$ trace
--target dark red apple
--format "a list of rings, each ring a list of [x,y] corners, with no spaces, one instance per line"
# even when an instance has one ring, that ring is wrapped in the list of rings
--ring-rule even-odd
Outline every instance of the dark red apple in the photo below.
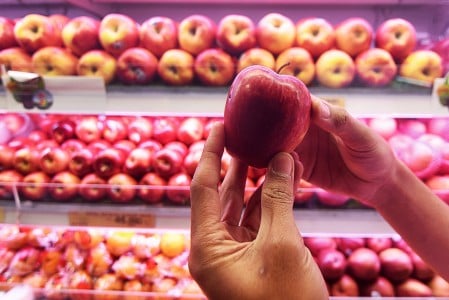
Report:
[[[337,246],[337,248],[341,251],[347,256],[348,256],[355,250],[359,248],[365,247],[365,238],[361,237],[338,237],[340,238],[336,238]]]
[[[166,193],[167,198],[170,202],[174,204],[181,205],[188,204],[190,200],[190,188],[191,178],[188,174],[180,172],[174,175],[169,178]]]
[[[340,251],[336,249],[328,248],[330,249],[325,249],[319,252],[316,258],[317,263],[322,274],[325,280],[330,281],[339,279],[345,273],[347,264],[345,255]]]
[[[96,154],[93,163],[93,168],[96,174],[103,178],[108,178],[120,172],[121,171],[126,157],[125,156],[124,152],[114,148],[109,148],[102,150]]]
[[[110,187],[107,185],[107,181],[99,176],[95,173],[89,173],[82,178],[80,184],[78,190],[79,195],[84,199],[90,201],[99,201],[104,199],[106,194],[106,189]]]
[[[251,166],[262,168],[267,166],[271,157],[280,151],[291,152],[300,144],[309,127],[311,110],[311,96],[305,84],[294,76],[281,75],[266,67],[255,65],[246,68],[237,75],[229,89],[224,112],[224,120],[226,148],[229,153]]]
[[[399,297],[429,297],[434,296],[430,287],[424,283],[416,279],[412,278],[409,278],[404,281],[396,286],[396,296]]]
[[[181,154],[177,151],[173,149],[168,148],[164,148],[154,153],[154,156],[152,166],[155,172],[162,177],[166,179],[173,175],[177,173],[182,169],[183,163],[183,158]]]
[[[336,241],[335,238],[331,237],[313,237],[309,236],[311,237],[304,237],[304,242],[307,248],[309,249],[313,256],[317,256],[321,250],[326,249],[336,249],[337,247]]]
[[[82,177],[91,172],[93,168],[94,154],[89,148],[84,148],[73,152],[70,157],[70,160],[68,166],[68,170],[69,170],[73,173],[79,177]]]
[[[362,281],[370,281],[374,280],[379,276],[381,269],[381,265],[380,260],[377,253],[368,248],[362,247],[356,249],[348,256],[347,260],[347,264],[348,272],[355,278]]]
[[[80,140],[76,139],[70,139],[65,141],[61,144],[61,148],[67,152],[70,155],[74,152],[84,148],[86,147],[86,144]]]
[[[54,124],[51,131],[51,136],[58,144],[62,144],[65,141],[71,139],[75,137],[75,130],[76,126],[75,122],[69,119],[62,119]]]
[[[363,283],[360,286],[360,296],[369,297],[394,297],[395,295],[395,289],[392,283],[387,279],[385,277],[379,276],[376,280],[371,282]]]
[[[409,254],[402,250],[398,248],[390,248],[384,250],[378,254],[380,261],[383,275],[390,280],[394,282],[401,282],[405,280],[411,276],[413,271],[413,263],[411,258]]]
[[[341,277],[335,282],[332,283],[329,288],[330,294],[331,296],[338,297],[355,297],[359,296],[359,290],[357,282],[349,275],[345,274]]]
[[[39,168],[39,152],[32,147],[28,146],[29,147],[24,147],[17,150],[15,152],[12,160],[15,170],[19,172],[24,175],[25,175],[38,170]]]
[[[184,157],[184,161],[183,163],[185,171],[192,177],[199,163],[202,153],[201,151],[189,151],[189,153]]]
[[[18,187],[18,183],[22,182],[24,177],[22,174],[15,170],[5,170],[0,172],[0,199],[10,199],[14,197],[14,187]]]
[[[187,154],[189,150],[188,146],[182,142],[178,141],[173,141],[164,145],[164,148],[171,149],[175,150],[176,151],[184,158]]]
[[[436,274],[434,270],[424,261],[422,259],[417,253],[413,252],[410,255],[413,265],[413,271],[412,276],[417,279],[423,282],[427,282],[433,278]]]
[[[158,203],[162,201],[165,195],[165,186],[167,185],[167,181],[154,172],[151,172],[144,175],[139,182],[139,187],[137,192],[140,199],[147,203],[153,204]]]
[[[0,145],[0,171],[6,170],[12,168],[13,166],[13,159],[15,151],[14,149],[7,145],[1,144]]]
[[[158,118],[153,121],[153,133],[152,137],[157,141],[163,145],[169,142],[176,140],[177,136],[177,124],[170,118]]]
[[[107,184],[110,185],[107,191],[107,195],[109,199],[115,202],[126,203],[131,201],[135,198],[137,191],[137,183],[135,179],[129,175],[124,173],[117,173],[108,179]]]
[[[389,237],[367,237],[366,240],[366,246],[377,253],[379,253],[384,250],[392,247],[393,243],[392,239]]]
[[[177,139],[186,145],[189,145],[202,139],[203,135],[204,127],[204,122],[202,119],[195,117],[189,117],[185,119],[180,123],[177,133]]]
[[[141,178],[145,174],[151,170],[152,166],[153,153],[151,150],[144,148],[135,148],[130,152],[125,161],[123,169],[125,173],[129,174],[135,178]]]

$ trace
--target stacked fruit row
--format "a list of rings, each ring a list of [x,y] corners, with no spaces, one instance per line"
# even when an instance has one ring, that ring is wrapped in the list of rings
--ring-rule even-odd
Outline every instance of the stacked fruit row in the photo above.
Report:
[[[0,199],[10,199],[14,197],[14,186],[21,199],[35,201],[84,201],[88,202],[109,201],[116,203],[137,203],[185,205],[189,203],[189,186],[201,155],[204,143],[213,122],[222,121],[219,117],[167,116],[133,116],[53,115],[7,113],[0,116],[0,128],[3,127],[0,146]],[[443,200],[449,203],[449,118],[419,119],[399,119],[380,117],[363,120],[386,139],[401,160]],[[317,188],[304,180],[295,200],[297,205],[308,206],[346,207],[350,200],[347,196],[331,193]],[[246,181],[247,193],[246,198],[263,182],[265,169],[250,167]],[[231,157],[226,151],[222,159],[222,178],[227,173]]]
[[[442,77],[447,58],[447,48],[435,47],[434,51],[427,49],[418,49],[415,26],[405,19],[388,19],[376,28],[364,19],[357,17],[350,18],[334,26],[329,21],[322,18],[311,18],[301,19],[295,24],[293,20],[279,13],[269,13],[256,22],[247,16],[234,14],[228,15],[217,22],[204,15],[191,15],[179,21],[160,16],[151,17],[140,24],[128,16],[121,14],[108,14],[100,20],[85,16],[76,17],[72,19],[59,15],[44,16],[31,13],[17,20],[0,18],[0,64],[6,64],[7,69],[30,71],[49,76],[66,75],[101,76],[107,84],[115,80],[127,84],[148,84],[159,79],[168,85],[228,85],[238,71],[250,65],[261,64],[285,74],[296,76],[308,85],[316,83],[329,87],[337,88],[346,86],[357,81],[363,85],[382,86],[389,84],[398,75],[431,84],[436,77]]]
[[[145,231],[120,229],[88,228],[62,228],[5,226],[0,229],[0,283],[9,284],[25,283],[44,291],[46,299],[66,299],[72,296],[76,299],[121,299],[119,295],[98,293],[112,291],[139,292],[178,295],[180,300],[183,296],[196,295],[201,298],[202,292],[191,278],[187,265],[190,244],[187,233],[178,231]],[[303,240],[314,257],[328,285],[331,296],[403,297],[408,296],[420,297],[449,296],[449,284],[431,269],[401,238],[385,236],[377,237],[350,237],[308,236]],[[98,292],[94,296],[75,292],[81,290]],[[63,297],[64,290],[72,290],[70,294]]]

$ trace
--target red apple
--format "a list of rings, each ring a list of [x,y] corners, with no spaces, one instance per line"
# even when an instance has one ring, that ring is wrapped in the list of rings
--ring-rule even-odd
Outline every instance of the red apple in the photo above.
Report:
[[[254,65],[261,65],[271,69],[275,71],[275,58],[273,54],[265,49],[259,48],[251,48],[242,53],[238,58],[236,69],[237,74],[238,73],[247,67]]]
[[[153,16],[143,22],[140,27],[140,45],[147,49],[157,57],[159,58],[168,50],[177,48],[178,44],[178,27],[176,22],[171,18],[163,16]]]
[[[101,139],[102,134],[102,130],[101,123],[96,116],[87,116],[80,119],[76,125],[75,130],[76,137],[83,142],[88,144],[94,141]]]
[[[115,79],[117,67],[117,59],[107,52],[101,49],[95,49],[87,52],[82,55],[79,59],[77,66],[77,75],[82,76],[95,77],[99,77],[103,79],[106,85],[111,83]]]
[[[256,39],[259,46],[269,51],[273,54],[276,55],[289,48],[293,46],[295,42],[296,36],[296,30],[295,25],[292,20],[288,17],[282,14],[278,13],[268,13],[262,17],[256,25]]]
[[[335,31],[332,25],[326,19],[317,17],[312,17],[310,18],[306,18],[298,21],[296,25],[296,45],[305,49],[311,54],[314,59],[318,58],[321,54],[330,49],[334,47],[335,43]]]
[[[134,143],[128,140],[124,139],[123,140],[119,140],[112,145],[112,147],[119,150],[123,153],[125,157],[133,150],[137,147]]]
[[[48,148],[58,148],[59,146],[59,144],[55,141],[52,139],[47,139],[38,143],[34,146],[36,151],[40,153],[44,150]]]
[[[91,172],[92,172],[95,153],[88,148],[83,148],[70,153],[70,160],[68,164],[68,170],[79,177],[82,177]]]
[[[393,81],[397,73],[397,66],[393,58],[389,52],[383,49],[377,48],[372,48],[358,54],[355,60],[355,64],[357,75],[361,82],[366,85],[375,87],[388,85]]]
[[[308,51],[303,48],[297,47],[292,47],[283,51],[277,56],[276,61],[275,68],[279,74],[283,74],[288,75],[295,76],[305,84],[309,86],[315,77],[315,64],[313,58]]]
[[[430,133],[438,135],[444,139],[449,142],[449,118],[441,117],[436,117],[429,119],[427,123],[428,133]]]
[[[337,88],[341,88],[347,86],[351,84],[354,78],[356,73],[355,64],[352,58],[346,52],[336,49],[332,49],[325,52],[317,59],[316,64],[316,77],[319,83],[326,87]]]
[[[393,246],[393,242],[391,238],[389,237],[367,237],[366,240],[366,246],[370,249],[377,253],[379,253],[384,250],[392,247]]]
[[[401,65],[399,69],[399,73],[402,77],[409,78],[425,82],[432,85],[435,79],[443,76],[443,64],[441,56],[435,52],[428,50],[416,50],[411,53],[403,60]]]
[[[204,139],[197,141],[188,146],[188,152],[192,152],[199,151],[201,152],[204,148],[204,146],[206,141]],[[255,173],[259,174],[257,170]],[[259,170],[261,169],[256,169]]]
[[[310,236],[304,238],[304,242],[307,248],[308,248],[312,255],[316,257],[322,250],[327,249],[336,249],[337,246],[335,238],[331,237],[319,236],[314,237]]]
[[[41,151],[40,155],[39,166],[42,171],[50,175],[54,175],[55,174],[63,171],[67,169],[70,160],[70,156],[66,151],[59,147],[54,147],[52,148],[47,148]]]
[[[377,28],[375,35],[375,46],[383,49],[389,52],[397,63],[401,63],[415,48],[416,44],[416,31],[414,26],[407,20],[400,18],[390,18],[381,23]]]
[[[124,173],[118,173],[108,178],[107,184],[111,186],[106,190],[108,198],[115,202],[126,203],[131,201],[135,198],[137,191],[137,186],[136,188],[137,183],[135,179],[129,175]]]
[[[15,151],[12,147],[8,146],[9,145],[0,144],[0,171],[9,170],[7,169],[13,168],[13,159]]]
[[[449,297],[449,282],[445,280],[445,279],[438,275],[435,275],[428,283],[428,285],[431,289],[434,297]]]
[[[294,202],[296,204],[304,204],[309,202],[316,194],[315,190],[315,186],[309,182],[303,179],[301,179],[299,185],[299,189],[296,193],[295,195]],[[263,180],[261,178],[260,176],[259,180]]]
[[[347,256],[348,256],[354,251],[359,248],[365,247],[365,238],[361,237],[338,237],[340,238],[336,238],[337,246],[337,248],[341,251]]]
[[[63,144],[66,140],[73,139],[75,136],[75,130],[76,126],[75,122],[69,119],[62,119],[55,123],[52,128],[50,133],[52,138],[59,144]]]
[[[400,119],[398,122],[398,130],[399,132],[407,135],[415,139],[419,138],[419,137],[427,132],[427,129],[426,125],[423,120],[411,119]]]
[[[152,135],[152,128],[153,126],[151,121],[149,118],[141,116],[133,119],[127,124],[128,139],[136,144],[140,144],[141,142],[146,141],[150,139]]]
[[[346,205],[349,202],[350,198],[344,194],[340,194],[332,192],[319,188],[314,192],[316,193],[318,202],[323,205],[327,207],[342,207]]]
[[[189,152],[184,158],[183,164],[184,166],[185,171],[191,176],[193,176],[199,163],[202,153],[202,151],[189,151]]]
[[[422,259],[417,253],[411,251],[410,255],[413,265],[413,271],[412,276],[417,279],[423,282],[427,282],[431,280],[436,274],[434,270],[424,261]]]
[[[102,130],[101,134],[103,139],[108,142],[112,144],[125,139],[128,136],[127,127],[125,123],[121,120],[116,118],[111,117],[113,118],[105,118],[107,119],[102,122]]]
[[[409,254],[402,250],[398,248],[390,248],[382,251],[379,254],[378,253],[381,265],[382,273],[385,277],[395,282],[401,282],[405,280],[411,276],[413,271],[413,263]]]
[[[152,167],[152,163],[154,152],[146,148],[134,148],[128,155],[124,163],[123,170],[126,173],[132,176],[137,179],[142,177],[146,173],[150,171]]]
[[[118,57],[117,62],[117,74],[118,78],[122,83],[129,84],[138,84],[142,85],[152,82],[157,72],[158,62],[156,56],[146,49],[141,47],[133,47],[126,50]]]
[[[237,14],[230,14],[223,17],[218,24],[217,29],[216,38],[218,46],[232,55],[238,55],[247,50],[255,47],[257,43],[256,38],[256,31],[254,22],[248,16]]]
[[[64,45],[68,49],[73,53],[79,57],[91,50],[100,49],[99,34],[100,21],[92,17],[86,16],[79,16],[70,20],[63,28],[61,33]]]
[[[155,152],[163,148],[162,144],[152,139],[150,139],[145,141],[144,141],[139,144],[138,147],[141,148],[149,149],[150,151]]]
[[[104,140],[98,140],[90,142],[86,147],[94,153],[97,153],[108,148],[112,147],[112,145],[108,142]]]
[[[32,60],[30,55],[23,49],[19,47],[14,47],[12,48],[7,48],[0,51],[0,65],[4,65],[6,70],[10,70],[28,72],[33,72]]]
[[[347,53],[354,58],[359,54],[369,49],[371,45],[373,38],[373,29],[370,23],[366,20],[362,18],[358,17],[352,17],[345,20],[336,26],[335,31],[335,43],[337,48]]]
[[[58,47],[62,46],[62,40],[59,29],[56,25],[49,17],[38,14],[27,14],[16,22],[14,29],[14,33],[16,40],[20,46],[29,53],[33,53],[39,49],[48,46],[54,46]]]
[[[341,277],[335,282],[331,283],[330,285],[329,292],[330,290],[330,295],[336,297],[355,297],[359,296],[359,290],[357,282],[350,276],[347,274],[345,274]]]
[[[56,174],[52,177],[50,182],[51,184],[48,189],[50,195],[54,200],[61,201],[68,201],[74,198],[78,193],[78,186],[81,180],[77,176],[68,171],[63,171]]]
[[[386,116],[382,116],[378,117],[374,117],[368,120],[367,124],[371,129],[375,131],[379,134],[385,139],[387,140],[394,135],[397,131],[397,122],[395,118]]]
[[[103,150],[102,150],[97,153],[94,158],[93,165],[94,172],[98,175],[103,178],[108,178],[118,173],[121,171],[126,157],[124,152],[120,150],[113,148],[108,148]]]
[[[129,16],[117,13],[110,13],[103,17],[100,23],[99,36],[100,43],[105,50],[114,56],[117,57],[127,49],[138,46],[140,41],[138,24],[132,19]]]
[[[172,119],[168,118],[158,118],[153,121],[153,139],[162,144],[166,144],[177,139],[177,129],[178,129],[177,125]]]
[[[396,288],[396,296],[399,297],[416,297],[421,298],[434,296],[430,287],[424,283],[416,279],[412,278],[408,278],[403,282],[397,285]]]
[[[381,263],[378,254],[369,248],[362,247],[356,249],[348,256],[347,263],[348,272],[355,278],[362,281],[370,281],[374,280],[379,276],[381,269]]]
[[[194,65],[195,59],[193,55],[186,51],[181,49],[172,49],[165,51],[159,60],[158,65],[158,76],[162,79],[164,83],[171,85],[186,85],[190,84],[193,80],[195,75],[194,70]]]
[[[93,289],[94,285],[94,281],[91,276],[86,271],[82,270],[79,270],[70,275],[68,283],[68,289],[78,291],[89,290]],[[74,292],[70,294],[72,294],[72,298],[74,298],[78,300],[89,300],[92,298],[90,294],[86,293],[79,292],[79,293]]]
[[[17,42],[14,35],[14,29],[15,23],[12,19],[5,17],[0,17],[0,50],[15,47],[17,46]]]
[[[24,177],[22,174],[15,170],[5,170],[0,172],[0,199],[12,199],[15,197],[14,193],[14,189],[18,187],[18,185],[22,182]]]
[[[341,251],[331,248],[327,248],[329,249],[324,249],[318,253],[317,258],[316,256],[318,266],[323,276],[326,281],[331,281],[339,279],[345,273],[347,264],[345,255]]]
[[[204,123],[201,119],[194,117],[188,117],[181,122],[178,128],[177,133],[177,139],[181,142],[188,146],[195,142],[199,141],[203,138]]]
[[[21,148],[15,151],[12,161],[13,161],[13,165],[16,171],[20,172],[21,174],[25,175],[38,170],[39,168],[39,152],[35,149],[29,146],[27,147]]]
[[[70,155],[74,154],[73,153],[78,151],[86,147],[86,144],[80,140],[75,138],[71,138],[73,139],[68,139],[61,143],[60,147],[64,150]]]
[[[169,201],[174,204],[181,205],[189,203],[190,199],[190,188],[191,178],[188,174],[184,173],[177,173],[169,178],[167,185],[166,196]]]
[[[27,246],[23,248],[18,250],[15,254],[10,263],[9,268],[7,272],[12,276],[23,276],[29,274],[34,271],[38,269],[40,265],[40,260],[41,254],[39,250],[33,247]]]
[[[152,163],[153,170],[159,175],[164,178],[168,178],[173,175],[181,171],[183,164],[183,156],[177,151],[171,148],[165,148],[165,147],[160,150],[155,152]]]
[[[425,181],[426,184],[440,199],[449,204],[449,174],[445,174],[447,175],[436,175],[432,176]]]
[[[385,277],[379,276],[375,281],[361,284],[360,287],[360,296],[369,297],[394,297],[395,295],[395,289],[392,283],[387,279]]]
[[[235,65],[233,60],[231,56],[224,51],[218,48],[211,48],[203,51],[199,53],[195,59],[194,66],[194,71],[197,77],[202,84],[209,86],[224,86],[229,84],[234,77],[235,71]]]
[[[44,76],[63,76],[76,75],[77,73],[78,58],[66,49],[61,47],[48,46],[36,50],[32,56],[32,64],[34,72]]]
[[[138,197],[146,203],[154,204],[159,203],[164,199],[165,195],[165,186],[167,185],[167,181],[154,172],[149,172],[143,176],[139,182],[139,187],[137,191]]]
[[[31,142],[35,144],[39,144],[41,142],[48,139],[49,137],[49,135],[45,132],[39,129],[35,129],[30,132],[27,137]]]
[[[64,27],[70,20],[71,19],[67,16],[63,14],[50,14],[48,17],[53,23],[59,32],[59,35],[61,35]]]
[[[231,154],[249,165],[260,168],[266,167],[272,156],[281,151],[291,152],[301,141],[308,129],[310,121],[311,98],[306,86],[295,77],[287,75],[280,75],[265,67],[259,66],[253,66],[245,69],[236,76],[229,90],[224,113],[224,123],[226,139],[226,149]]]
[[[179,24],[178,31],[178,38],[179,48],[188,52],[193,55],[196,55],[205,50],[214,46],[216,35],[216,25],[214,21],[207,16],[198,14],[194,14],[183,18]]]
[[[80,196],[84,199],[88,201],[99,201],[104,199],[106,195],[106,189],[110,187],[107,185],[107,181],[94,173],[89,173],[82,178],[78,188],[78,192]]]

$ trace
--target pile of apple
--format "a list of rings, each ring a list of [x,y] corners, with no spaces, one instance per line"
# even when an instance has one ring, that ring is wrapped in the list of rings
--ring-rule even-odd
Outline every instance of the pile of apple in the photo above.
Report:
[[[0,228],[0,287],[6,288],[12,285],[23,283],[35,288],[42,297],[51,300],[76,299],[102,300],[125,299],[149,299],[142,296],[163,297],[170,294],[181,300],[185,294],[186,299],[205,299],[201,291],[190,275],[187,264],[190,243],[188,233],[180,231],[146,231],[115,229],[30,227],[4,226]],[[124,298],[124,292],[128,293]]]
[[[285,74],[296,76],[308,85],[319,84],[327,87],[338,88],[355,83],[367,86],[386,86],[398,75],[429,84],[436,78],[442,76],[445,62],[439,54],[446,53],[444,49],[438,52],[418,47],[415,28],[409,21],[399,18],[387,19],[376,28],[361,17],[352,17],[338,24],[332,24],[326,19],[317,17],[295,20],[278,13],[268,13],[259,20],[254,20],[244,15],[232,14],[226,16],[216,22],[207,16],[196,14],[177,20],[163,16],[153,16],[140,23],[126,15],[111,13],[100,19],[84,16],[69,18],[62,15],[45,16],[31,13],[17,20],[0,17],[0,64],[5,64],[7,69],[30,71],[49,76],[77,75],[102,77],[106,83],[119,82],[126,84],[147,84],[158,81],[170,85],[186,85],[197,84],[215,86],[228,85],[239,71],[247,66],[257,64],[264,65]]]

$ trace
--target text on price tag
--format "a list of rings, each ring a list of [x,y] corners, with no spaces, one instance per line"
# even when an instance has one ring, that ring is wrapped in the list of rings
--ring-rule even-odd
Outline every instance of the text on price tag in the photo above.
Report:
[[[136,227],[151,228],[155,227],[156,221],[154,215],[144,214],[125,213],[103,212],[69,212],[69,224],[72,226],[90,226],[113,227]]]

